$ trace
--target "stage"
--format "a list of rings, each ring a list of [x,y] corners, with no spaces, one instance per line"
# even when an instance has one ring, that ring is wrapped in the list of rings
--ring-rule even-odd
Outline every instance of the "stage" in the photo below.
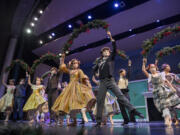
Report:
[[[95,124],[90,122],[90,123],[83,125],[85,126],[79,125],[76,127],[68,127],[65,125],[61,127],[57,125],[53,125],[49,126],[48,124],[44,124],[40,125],[41,124],[36,124],[30,125],[26,122],[18,123],[20,122],[14,122],[4,123],[2,120],[0,123],[0,134],[3,135],[9,135],[13,134],[14,135],[22,135],[26,134],[31,135],[77,135],[125,135],[179,135],[180,131],[180,126],[178,126],[166,127],[163,123],[163,122],[140,123],[134,124],[130,123],[129,125],[125,126],[121,126],[121,123],[116,123],[112,126],[109,122],[108,124],[101,127],[94,127]]]

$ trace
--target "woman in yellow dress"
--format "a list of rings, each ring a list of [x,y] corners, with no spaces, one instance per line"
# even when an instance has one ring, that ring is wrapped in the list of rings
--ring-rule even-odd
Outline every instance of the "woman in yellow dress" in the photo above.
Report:
[[[30,118],[30,123],[33,123],[36,117],[38,109],[41,108],[46,101],[40,93],[40,91],[44,89],[44,87],[45,86],[41,85],[41,78],[37,77],[36,79],[36,83],[35,85],[31,83],[31,80],[29,75],[28,82],[28,83],[31,87],[33,91],[32,93],[28,99],[23,109],[23,111],[28,112],[29,120]]]
[[[64,63],[65,54],[64,56],[64,53],[61,59],[61,64],[60,68],[62,72],[67,73],[70,75],[70,81],[68,85],[58,97],[55,102],[52,108],[53,111],[57,113],[64,114],[70,114],[71,118],[73,118],[74,122],[69,126],[73,126],[77,125],[76,116],[76,114],[80,112],[81,111],[84,115],[82,116],[86,116],[85,111],[87,110],[84,108],[88,108],[88,106],[87,106],[89,102],[93,102],[90,100],[95,100],[95,97],[93,96],[88,97],[88,101],[87,98],[86,98],[89,93],[84,90],[81,84],[82,84],[82,81],[84,77],[85,79],[85,75],[81,69],[79,69],[80,62],[78,60],[74,59],[71,60],[68,65],[68,69]],[[87,123],[87,118],[85,118],[84,119]]]

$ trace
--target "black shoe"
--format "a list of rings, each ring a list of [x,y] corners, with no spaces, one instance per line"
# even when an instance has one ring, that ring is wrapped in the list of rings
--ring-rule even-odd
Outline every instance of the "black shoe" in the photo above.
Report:
[[[80,124],[80,125],[84,125],[85,123],[83,120]]]
[[[14,119],[11,121],[16,122],[18,121]]]
[[[136,120],[132,120],[129,122],[136,123]]]
[[[101,125],[101,123],[100,122],[96,122],[98,123],[94,126],[96,127],[100,127]]]
[[[144,118],[144,117],[141,113],[134,109],[134,110],[131,111],[131,114],[135,116],[135,115],[140,117],[141,118],[145,119]]]
[[[121,125],[123,126],[128,125],[128,121],[124,121]]]

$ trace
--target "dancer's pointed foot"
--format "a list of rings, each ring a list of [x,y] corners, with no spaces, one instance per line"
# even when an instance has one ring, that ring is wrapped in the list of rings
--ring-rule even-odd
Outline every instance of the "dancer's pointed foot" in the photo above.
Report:
[[[133,115],[136,116],[134,115],[138,116],[139,116],[139,117],[144,119],[144,117],[141,113],[134,109],[134,110],[131,111],[131,115]]]

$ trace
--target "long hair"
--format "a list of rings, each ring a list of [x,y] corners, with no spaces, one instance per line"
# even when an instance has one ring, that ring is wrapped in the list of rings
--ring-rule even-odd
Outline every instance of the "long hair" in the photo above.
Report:
[[[73,69],[73,64],[76,60],[78,63],[78,69],[80,66],[80,61],[77,59],[73,59],[69,62],[68,67],[69,69]]]
[[[148,70],[149,70],[151,66],[155,66],[156,68],[156,70],[158,70],[157,66],[154,64],[150,64],[145,68]]]
[[[167,69],[165,68],[171,65],[165,63],[163,65],[162,63],[161,69],[163,70]]]

